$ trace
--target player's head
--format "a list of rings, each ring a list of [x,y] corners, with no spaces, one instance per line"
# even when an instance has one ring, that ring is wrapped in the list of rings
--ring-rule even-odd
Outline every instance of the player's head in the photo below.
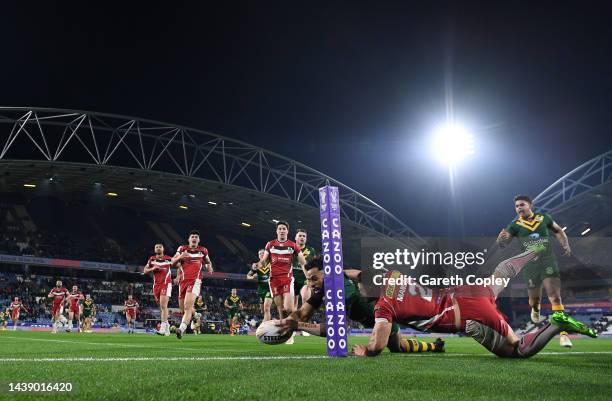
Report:
[[[305,267],[305,273],[307,284],[311,289],[315,289],[320,290],[324,288],[323,260],[321,256],[317,256],[307,263]]]
[[[200,239],[200,232],[197,230],[191,230],[189,233],[189,245],[193,247],[195,247],[199,245]]]
[[[289,224],[285,221],[277,221],[276,226],[277,240],[281,242],[285,242],[287,240],[289,228]]]
[[[237,289],[236,288],[232,288],[231,290],[231,294],[232,296],[236,296],[237,292]]]
[[[90,294],[86,294],[86,299],[91,299],[91,298]]]
[[[202,295],[198,295],[197,300],[201,301],[202,299]]]
[[[72,287],[72,291],[75,292],[79,291],[78,290],[78,286],[76,285],[75,285]]]
[[[514,203],[516,212],[518,216],[523,218],[528,217],[532,214],[532,202],[531,198],[527,195],[517,195],[514,199]]]
[[[307,233],[305,229],[303,228],[298,228],[296,233],[295,240],[298,246],[303,246],[306,244],[307,240]]]
[[[15,296],[14,299],[15,302],[18,302],[19,301],[19,297]]]
[[[62,286],[62,281],[58,280],[57,282],[56,280],[56,286],[57,288],[61,288]]]
[[[133,295],[131,294],[128,295],[128,300],[132,300],[133,299]]]
[[[258,250],[258,256],[260,260],[262,259],[264,254],[265,254],[265,249],[262,249]]]
[[[154,253],[159,256],[163,255],[164,253],[164,248],[162,243],[156,243],[154,246]]]

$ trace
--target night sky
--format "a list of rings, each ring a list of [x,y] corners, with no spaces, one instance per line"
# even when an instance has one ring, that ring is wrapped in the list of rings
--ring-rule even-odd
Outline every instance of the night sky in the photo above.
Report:
[[[424,9],[402,2],[299,2],[251,2],[216,5],[165,3],[165,7],[99,3],[96,7],[82,3],[43,6],[3,5],[0,28],[2,48],[0,105],[70,108],[129,115],[181,124],[240,139],[298,160],[341,181],[378,202],[424,236],[464,232],[469,235],[493,235],[514,216],[512,198],[516,193],[538,194],[566,172],[612,147],[612,29],[605,8],[593,2],[587,7],[551,3],[478,6],[437,4]],[[458,168],[459,191],[452,201],[447,170],[430,158],[428,141],[433,128],[446,120],[446,98],[452,98],[454,116],[474,132],[476,154]],[[464,228],[460,228],[459,210],[464,212]]]

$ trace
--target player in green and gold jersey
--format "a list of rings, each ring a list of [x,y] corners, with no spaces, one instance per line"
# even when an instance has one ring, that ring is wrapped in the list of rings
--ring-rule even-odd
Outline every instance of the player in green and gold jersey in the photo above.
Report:
[[[1,330],[6,330],[6,326],[5,324],[7,320],[6,321],[4,310],[3,312],[0,308],[0,326]]]
[[[228,310],[228,325],[230,329],[230,334],[234,335],[237,328],[238,319],[241,309],[243,309],[243,305],[240,298],[237,294],[236,288],[231,289],[231,295],[226,298],[224,305]]]
[[[529,304],[531,308],[531,320],[535,323],[541,322],[540,310],[541,288],[544,287],[551,303],[553,312],[564,312],[564,307],[561,300],[561,284],[559,271],[549,238],[551,231],[559,242],[564,251],[564,256],[571,256],[571,250],[567,236],[564,231],[553,219],[548,213],[536,213],[532,210],[533,206],[531,198],[526,195],[519,195],[514,198],[514,205],[517,216],[498,236],[498,243],[502,247],[510,243],[513,237],[517,238],[524,252],[528,246],[536,244],[543,244],[547,249],[538,259],[527,264],[523,269],[523,275],[528,288]],[[565,347],[573,346],[566,332],[562,332],[560,336],[560,344]]]
[[[305,267],[307,281],[312,293],[310,298],[297,310],[293,312],[285,319],[278,321],[278,325],[286,329],[301,330],[317,336],[326,337],[326,323],[307,323],[311,316],[322,306],[325,297],[324,289],[323,259],[319,256],[312,259]],[[354,281],[360,282],[360,271],[355,269],[345,269],[344,283],[346,315],[349,319],[360,323],[367,328],[372,328],[375,324],[375,314],[374,309],[377,299],[367,299],[361,295],[358,286]],[[391,352],[401,352],[405,353],[418,352],[444,352],[444,342],[440,337],[434,342],[425,342],[412,339],[402,339],[398,324],[394,323],[388,338],[387,346]]]
[[[298,309],[300,296],[302,299],[302,303],[306,302],[310,296],[310,290],[306,283],[305,272],[304,274],[303,266],[300,266],[296,256],[294,256],[292,262],[292,269],[294,280],[294,310]],[[307,234],[306,230],[302,228],[298,228],[296,233],[295,240],[296,244],[300,247],[307,263],[316,257],[316,252],[313,247],[306,245],[307,241]]]
[[[191,326],[193,331],[195,335],[201,334],[202,322],[203,312],[208,309],[205,302],[201,294],[196,299],[194,303],[194,312],[193,317],[194,321],[193,321]]]
[[[84,322],[83,327],[83,331],[87,333],[92,333],[92,324],[95,318],[96,308],[93,300],[89,294],[87,294],[85,299],[82,303],[82,314]]]
[[[257,292],[260,303],[261,311],[263,315],[263,321],[267,321],[271,319],[271,306],[273,301],[269,286],[270,272],[270,262],[268,261],[259,268],[258,267],[258,263],[253,263],[249,272],[247,275],[247,279],[252,280],[256,279],[258,283]],[[261,248],[257,253],[260,261],[263,257],[265,250]]]

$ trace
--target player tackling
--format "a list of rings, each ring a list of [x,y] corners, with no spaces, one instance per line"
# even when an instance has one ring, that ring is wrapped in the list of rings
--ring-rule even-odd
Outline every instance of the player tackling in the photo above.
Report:
[[[596,332],[565,314],[560,312],[553,313],[549,322],[536,331],[519,338],[509,326],[504,315],[497,309],[495,301],[503,286],[491,286],[469,285],[439,289],[427,289],[417,284],[411,285],[395,285],[392,280],[388,280],[375,306],[375,324],[368,345],[355,345],[352,352],[358,356],[376,356],[384,349],[394,322],[422,331],[456,333],[463,332],[477,341],[491,352],[500,357],[527,358],[536,354],[556,335],[563,330],[582,334],[596,338]],[[521,254],[500,263],[494,271],[493,278],[511,278],[517,275],[527,263],[536,260],[539,255],[545,252],[543,245],[537,244]],[[397,271],[387,273],[387,278],[392,279],[401,278],[401,273]]]
[[[181,339],[183,334],[192,320],[194,302],[201,290],[202,276],[201,268],[204,265],[209,273],[214,272],[207,248],[200,246],[200,233],[196,230],[192,230],[189,234],[188,245],[183,245],[179,247],[175,255],[172,259],[172,265],[178,266],[177,280],[179,284],[179,306],[183,316],[180,326],[176,329],[175,333],[178,339]]]
[[[153,293],[155,301],[160,306],[160,318],[161,322],[160,329],[157,334],[166,336],[170,335],[168,319],[168,305],[172,290],[172,281],[171,272],[172,258],[164,254],[164,249],[163,244],[159,243],[154,245],[154,255],[150,257],[145,266],[143,272],[146,274],[153,273],[154,278]]]

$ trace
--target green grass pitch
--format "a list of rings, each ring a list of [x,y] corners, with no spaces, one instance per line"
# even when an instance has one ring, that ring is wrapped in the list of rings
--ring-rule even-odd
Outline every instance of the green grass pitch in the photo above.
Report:
[[[528,360],[510,360],[495,357],[469,338],[451,338],[447,340],[447,352],[443,354],[391,354],[387,351],[377,358],[326,358],[324,339],[312,337],[297,337],[294,345],[267,346],[258,342],[254,336],[187,335],[180,341],[175,338],[141,334],[90,334],[1,331],[0,339],[0,399],[141,400],[275,400],[458,400],[611,400],[610,380],[612,369],[612,339],[575,339],[573,349],[561,349],[556,339],[540,354]],[[67,382],[74,383],[73,395],[16,395],[7,393],[8,382]],[[366,343],[367,337],[350,338],[351,343]]]

